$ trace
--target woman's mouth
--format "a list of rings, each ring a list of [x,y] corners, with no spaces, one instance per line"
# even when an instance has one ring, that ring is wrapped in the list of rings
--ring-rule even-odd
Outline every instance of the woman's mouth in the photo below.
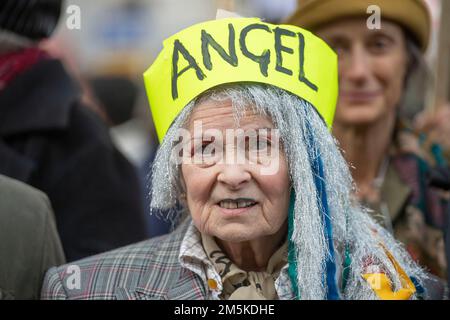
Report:
[[[257,202],[252,199],[244,198],[239,198],[235,199],[225,199],[219,202],[219,206],[222,208],[227,209],[231,209],[246,208],[254,206]]]
[[[378,98],[381,93],[382,92],[378,90],[376,91],[341,91],[340,93],[340,97],[341,99],[345,99],[350,102],[353,103],[364,103],[369,102],[376,98]]]
[[[218,202],[217,204],[220,208],[223,213],[230,216],[231,215],[238,215],[244,213],[248,211],[252,208],[257,205],[258,201],[257,203],[254,199],[246,198],[237,198],[235,199],[225,199]]]

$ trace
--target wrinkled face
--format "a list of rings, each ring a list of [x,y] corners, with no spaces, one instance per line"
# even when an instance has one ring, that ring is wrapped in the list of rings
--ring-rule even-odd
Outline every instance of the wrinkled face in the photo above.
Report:
[[[261,116],[248,109],[237,125],[230,101],[220,102],[208,100],[196,106],[191,116],[188,128],[200,148],[192,147],[192,154],[205,152],[209,148],[207,159],[200,163],[183,163],[181,167],[183,182],[186,193],[186,202],[194,223],[199,230],[224,241],[237,242],[259,239],[263,237],[277,237],[286,232],[290,185],[287,165],[284,153],[277,147],[278,152],[269,151],[274,136],[264,134],[259,137],[255,145],[249,143],[248,138],[242,143],[237,142],[238,135],[230,135],[237,129],[254,132],[266,132],[273,128],[272,122],[269,118]],[[278,162],[277,169],[267,174],[262,169],[274,161]],[[194,123],[202,123],[202,135],[194,134]],[[236,161],[238,154],[245,157],[245,161]],[[208,131],[216,132],[216,136],[212,138]],[[233,149],[235,157],[229,155]],[[216,151],[211,152],[213,144]],[[222,133],[222,138],[218,137]]]
[[[404,80],[407,68],[407,59],[405,39],[402,29],[396,24],[383,20],[379,30],[368,30],[365,18],[355,18],[342,20],[325,26],[317,30],[317,35],[321,37],[339,54],[339,100],[337,105],[335,123],[345,125],[367,125],[383,119],[386,115],[394,113],[397,105],[400,101],[404,85]]]

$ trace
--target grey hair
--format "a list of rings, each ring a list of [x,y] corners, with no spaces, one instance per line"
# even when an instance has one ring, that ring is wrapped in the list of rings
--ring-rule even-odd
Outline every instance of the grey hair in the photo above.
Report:
[[[246,83],[222,86],[209,91],[187,105],[176,118],[163,140],[155,159],[152,172],[151,209],[156,211],[163,210],[173,219],[179,217],[181,212],[186,212],[186,208],[179,208],[179,199],[182,193],[180,168],[171,158],[173,145],[178,141],[178,129],[183,128],[187,125],[194,108],[204,101],[218,101],[231,100],[236,122],[240,119],[248,108],[253,108],[257,113],[270,117],[274,125],[279,131],[289,170],[291,185],[295,192],[293,230],[291,240],[295,245],[297,264],[297,277],[296,282],[302,299],[326,299],[327,288],[323,280],[326,267],[326,261],[330,254],[322,220],[321,209],[318,199],[310,158],[321,157],[323,161],[325,186],[333,232],[333,242],[335,247],[336,261],[344,261],[345,248],[349,248],[352,261],[346,288],[341,292],[342,298],[357,299],[375,299],[375,295],[361,275],[365,273],[364,263],[369,256],[381,264],[396,288],[401,288],[401,280],[393,265],[380,245],[381,242],[393,255],[408,274],[416,277],[419,281],[424,277],[424,273],[409,257],[402,247],[381,227],[374,222],[365,211],[352,200],[354,185],[349,169],[334,139],[323,120],[310,103],[281,89],[272,86]],[[342,265],[338,265],[338,272],[342,273]]]

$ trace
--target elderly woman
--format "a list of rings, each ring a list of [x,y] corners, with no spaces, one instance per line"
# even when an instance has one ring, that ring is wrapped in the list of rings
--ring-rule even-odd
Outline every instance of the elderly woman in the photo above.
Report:
[[[335,53],[322,41],[307,31],[293,26],[268,24],[255,19],[232,18],[203,23],[184,30],[165,41],[163,51],[144,76],[155,123],[161,143],[153,168],[152,208],[169,210],[178,227],[168,235],[80,261],[73,265],[51,269],[47,274],[42,295],[46,299],[414,299],[427,297],[424,287],[426,276],[389,234],[351,201],[352,181],[345,161],[342,157],[329,130],[333,117],[337,92],[337,59]]]
[[[400,116],[411,76],[423,63],[422,53],[429,43],[430,19],[425,2],[421,0],[387,1],[357,0],[339,1],[333,0],[300,1],[299,9],[289,18],[288,22],[311,30],[323,39],[339,54],[339,97],[333,131],[344,152],[344,157],[353,166],[352,174],[357,186],[357,199],[372,209],[374,217],[404,243],[412,256],[433,273],[444,278],[446,267],[442,228],[445,220],[440,197],[437,191],[427,184],[427,174],[435,159],[419,145],[419,139],[412,134],[411,126],[405,126],[406,120]],[[380,10],[381,24],[373,29],[374,15],[366,12],[376,4]],[[435,153],[437,165],[442,157]]]

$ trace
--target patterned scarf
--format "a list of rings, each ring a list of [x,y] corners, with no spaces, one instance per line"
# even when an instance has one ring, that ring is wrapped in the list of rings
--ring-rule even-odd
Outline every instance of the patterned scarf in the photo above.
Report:
[[[241,269],[234,264],[218,246],[212,236],[201,234],[203,247],[207,256],[222,279],[223,290],[221,296],[223,300],[274,300],[278,299],[275,287],[275,282],[281,270],[287,264],[287,242],[284,243],[272,256],[269,260],[266,270],[261,272],[251,271],[248,272]]]

